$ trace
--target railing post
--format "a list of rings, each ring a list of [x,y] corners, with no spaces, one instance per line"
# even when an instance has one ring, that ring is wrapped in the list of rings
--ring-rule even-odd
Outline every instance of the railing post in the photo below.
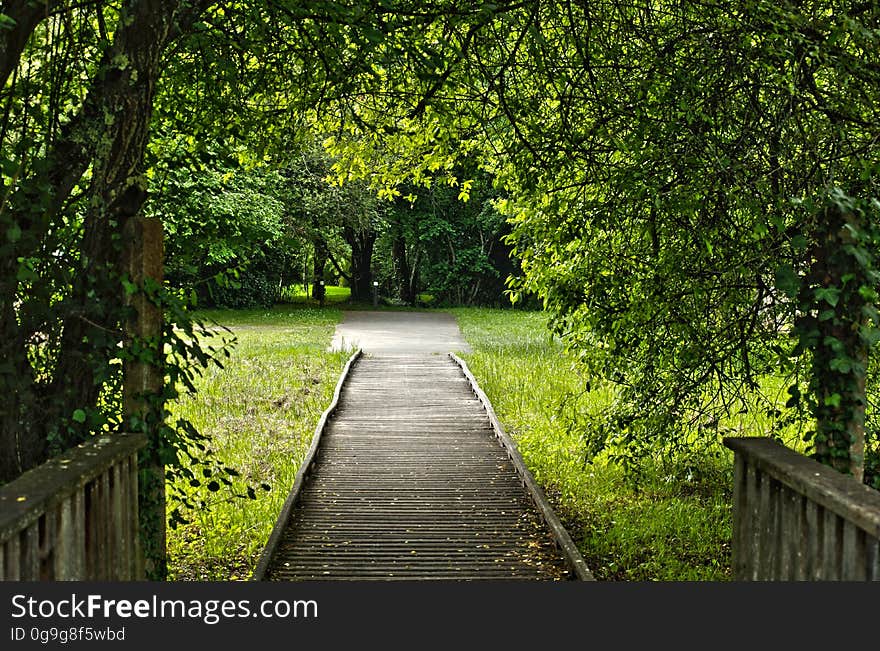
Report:
[[[165,522],[166,518],[165,469],[159,453],[162,445],[160,430],[162,409],[160,398],[163,390],[164,378],[158,359],[163,353],[162,331],[164,318],[162,308],[151,300],[143,290],[126,296],[127,303],[135,310],[127,325],[128,340],[136,339],[144,343],[149,342],[156,359],[133,359],[126,363],[124,371],[124,413],[127,420],[135,416],[147,423],[148,444],[139,454],[139,529],[147,579],[164,580],[167,574]],[[142,289],[145,282],[151,280],[159,284],[163,282],[163,228],[160,220],[137,215],[129,219],[126,229],[126,265],[131,282]]]

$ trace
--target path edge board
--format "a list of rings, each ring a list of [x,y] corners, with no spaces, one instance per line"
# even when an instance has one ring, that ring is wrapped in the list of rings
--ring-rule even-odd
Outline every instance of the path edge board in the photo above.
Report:
[[[296,475],[294,484],[280,512],[275,525],[262,552],[250,581],[263,581],[291,514],[313,465],[323,433],[329,420],[337,408],[342,389],[354,364],[362,356],[362,350],[358,349],[351,356],[342,370],[330,404],[322,414],[315,429],[310,447]]]
[[[496,436],[504,448],[530,496],[550,530],[561,552],[572,571],[576,580],[596,581],[570,535],[561,522],[547,499],[545,494],[526,465],[513,440],[503,428],[488,398],[469,369],[466,362],[451,351],[448,356],[457,364],[468,381],[474,394],[480,401],[487,414]]]

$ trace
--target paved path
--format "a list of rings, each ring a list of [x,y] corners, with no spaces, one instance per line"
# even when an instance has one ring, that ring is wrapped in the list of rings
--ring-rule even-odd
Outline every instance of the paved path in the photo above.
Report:
[[[448,313],[434,312],[392,311],[347,311],[337,328],[331,344],[331,350],[348,350],[360,348],[366,353],[395,354],[422,354],[456,352],[472,352],[463,338],[454,317]]]

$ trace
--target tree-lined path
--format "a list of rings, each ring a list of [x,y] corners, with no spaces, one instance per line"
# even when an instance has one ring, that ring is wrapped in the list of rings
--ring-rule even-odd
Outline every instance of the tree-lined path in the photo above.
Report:
[[[451,356],[428,352],[461,339],[455,321],[442,314],[352,312],[339,329],[371,352],[359,356],[345,371],[331,415],[319,432],[314,457],[303,462],[309,474],[299,478],[261,560],[254,578],[272,580],[332,579],[539,579],[592,578],[540,491],[535,501],[516,465],[518,455],[504,435],[502,439],[465,369]],[[556,539],[545,515],[549,510],[556,526]],[[575,554],[575,563],[566,560],[564,550]],[[396,331],[404,335],[396,339],[389,334]]]

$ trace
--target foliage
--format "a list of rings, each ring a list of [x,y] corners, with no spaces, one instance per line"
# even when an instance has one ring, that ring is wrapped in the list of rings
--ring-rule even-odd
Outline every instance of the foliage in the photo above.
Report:
[[[128,227],[136,217],[145,194],[142,172],[149,112],[161,51],[151,46],[168,40],[178,2],[155,6],[143,1],[69,6],[65,3],[15,3],[8,6],[17,16],[0,33],[3,57],[2,140],[3,195],[0,204],[0,230],[5,234],[0,249],[0,346],[4,362],[0,372],[0,386],[11,398],[0,411],[0,481],[42,461],[46,455],[83,440],[87,435],[124,428],[119,400],[122,355],[128,354],[122,326],[129,318],[125,292]]]
[[[403,186],[400,191],[406,194],[393,200],[385,212],[384,226],[377,244],[377,252],[383,285],[394,288],[393,295],[405,304],[413,304],[421,291],[432,293],[437,303],[455,305],[498,304],[503,300],[504,280],[513,268],[508,249],[501,240],[507,231],[505,218],[496,211],[494,204],[496,193],[491,186],[491,180],[483,173],[462,182],[431,184],[427,187]]]
[[[721,419],[744,408],[778,415],[776,429],[813,418],[820,430],[840,428],[846,432],[837,450],[853,473],[860,474],[858,443],[864,395],[860,341],[853,340],[835,353],[840,337],[791,340],[792,329],[818,307],[817,301],[795,301],[778,285],[780,261],[790,261],[798,276],[815,278],[828,264],[826,243],[837,236],[828,212],[828,196],[850,197],[870,224],[877,192],[876,138],[880,16],[875,5],[822,0],[801,3],[748,0],[731,4],[679,2],[623,3],[612,0],[594,3],[527,3],[472,22],[449,22],[435,44],[447,62],[441,91],[427,81],[415,90],[403,80],[420,79],[406,59],[384,71],[385,95],[363,94],[340,110],[340,119],[388,132],[380,147],[341,135],[331,142],[341,177],[362,175],[366,168],[379,184],[447,175],[459,158],[475,155],[509,197],[500,207],[512,220],[515,254],[522,259],[523,275],[512,280],[513,297],[523,290],[538,294],[554,316],[553,325],[591,377],[604,378],[620,387],[614,406],[589,429],[596,451],[617,440],[634,455],[670,441],[686,445],[693,430],[713,437]],[[762,395],[762,377],[781,372],[799,392],[812,394],[814,404],[824,404],[824,387],[834,387],[836,368],[845,358],[856,361],[845,408],[826,413],[776,410],[772,395]],[[876,302],[856,292],[847,294],[822,279],[808,284],[854,300],[827,304],[839,323],[861,323],[863,305]],[[872,292],[871,261],[854,259],[861,270],[850,286]],[[819,445],[816,455],[829,462],[829,454]]]
[[[349,3],[273,1],[139,0],[76,2],[3,2],[0,41],[0,388],[8,398],[0,408],[0,482],[92,434],[137,425],[149,428],[159,451],[168,442],[180,455],[204,443],[186,425],[162,426],[164,393],[140,422],[124,422],[119,399],[123,359],[147,355],[173,380],[214,359],[189,338],[173,340],[170,359],[125,336],[129,296],[143,290],[164,305],[185,331],[186,312],[152,286],[132,287],[125,270],[130,226],[141,214],[149,192],[180,236],[181,251],[171,246],[173,275],[191,271],[193,283],[247,258],[237,294],[220,287],[219,298],[266,301],[289,262],[274,252],[292,250],[284,240],[313,244],[313,278],[325,275],[324,254],[346,242],[353,297],[364,299],[372,290],[370,262],[384,211],[364,187],[392,200],[446,185],[467,196],[480,173],[493,180],[522,270],[511,281],[511,294],[536,293],[553,316],[551,326],[577,361],[585,383],[615,386],[610,407],[585,419],[589,456],[614,448],[635,468],[641,456],[715,439],[738,412],[774,418],[771,434],[802,426],[818,458],[856,476],[877,464],[875,354],[877,315],[878,130],[880,123],[880,9],[875,2],[742,0],[732,3],[507,0],[464,5],[456,0]],[[485,267],[486,241],[476,248],[475,232],[498,234],[495,213],[475,200],[455,227],[444,210],[426,210],[418,223],[401,223],[387,244],[398,272],[405,249],[425,245],[422,271],[438,294],[467,296],[462,270]],[[333,189],[290,158],[290,152],[309,148],[312,129],[326,134],[336,180],[364,182]],[[333,221],[339,237],[324,241],[323,210],[359,200],[356,222]],[[260,171],[289,165],[299,201],[280,200],[279,180]],[[778,408],[773,380],[784,377],[790,407]],[[442,238],[462,245],[454,260],[440,256]],[[460,179],[460,166],[476,159],[481,170]],[[200,218],[215,235],[201,242]]]
[[[257,169],[225,169],[219,166],[195,172],[182,167],[167,170],[159,192],[147,208],[147,212],[160,217],[166,227],[166,274],[171,285],[186,290],[195,290],[200,305],[216,305],[237,308],[272,305],[277,299],[280,286],[293,275],[297,263],[296,254],[303,244],[291,234],[286,182],[281,175]]]
[[[512,174],[528,198],[512,210],[519,247],[524,256],[525,285],[540,293],[556,316],[555,329],[565,334],[591,373],[619,383],[622,398],[599,430],[640,443],[654,436],[677,437],[700,422],[712,430],[721,417],[748,406],[748,392],[761,388],[757,378],[781,368],[808,378],[808,390],[819,403],[834,382],[821,365],[805,366],[808,351],[814,360],[827,356],[834,343],[825,336],[792,346],[785,333],[817,308],[816,301],[793,305],[776,287],[779,260],[798,260],[802,272],[816,276],[832,265],[822,246],[834,228],[826,219],[824,196],[831,187],[866,201],[877,188],[869,144],[876,138],[876,69],[862,59],[875,44],[877,11],[826,2],[791,5],[760,1],[698,8],[674,2],[636,12],[590,11],[595,46],[585,50],[571,24],[560,18],[544,25],[534,50],[522,51],[523,65],[556,62],[548,76],[559,77],[572,62],[586,67],[588,76],[568,80],[565,93],[583,97],[585,102],[564,102],[563,92],[553,93],[517,125],[527,148],[512,153]],[[524,162],[535,152],[546,161],[551,141],[561,143],[576,168],[563,159],[523,175]],[[829,305],[843,324],[861,321],[864,298]],[[508,104],[526,101],[527,90],[514,87],[505,100]],[[851,433],[852,419],[838,411],[835,426]],[[871,291],[875,281],[860,275],[852,285]],[[549,111],[555,102],[563,108],[557,119]],[[612,63],[628,53],[626,66]],[[836,291],[822,278],[823,291]],[[772,408],[767,395],[759,408]],[[623,66],[635,74],[620,75]]]

